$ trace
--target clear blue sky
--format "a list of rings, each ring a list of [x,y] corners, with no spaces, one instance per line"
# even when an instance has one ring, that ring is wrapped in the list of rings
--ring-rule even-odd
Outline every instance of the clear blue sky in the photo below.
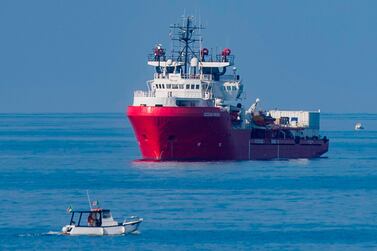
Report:
[[[157,41],[168,45],[169,25],[176,22],[183,13],[200,16],[207,28],[204,32],[205,46],[211,48],[230,47],[236,56],[238,69],[244,82],[249,102],[259,96],[265,108],[310,109],[320,109],[324,112],[377,112],[377,1],[335,1],[265,1],[114,1],[74,1],[64,0],[28,1],[0,0],[0,112],[123,112],[126,106],[132,103],[132,94],[135,89],[145,88],[145,81],[152,77],[152,69],[146,65],[146,56]]]

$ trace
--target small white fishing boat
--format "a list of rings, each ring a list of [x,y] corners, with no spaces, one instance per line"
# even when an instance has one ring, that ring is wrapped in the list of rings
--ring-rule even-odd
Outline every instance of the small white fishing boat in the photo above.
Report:
[[[119,235],[131,233],[135,232],[138,228],[143,219],[135,216],[126,219],[121,223],[114,220],[111,213],[108,209],[95,208],[88,211],[76,211],[68,210],[72,215],[69,225],[65,225],[62,229],[62,234],[71,235],[96,235],[100,236],[105,235]]]
[[[363,130],[364,129],[363,125],[359,122],[358,121],[355,125],[355,130]]]

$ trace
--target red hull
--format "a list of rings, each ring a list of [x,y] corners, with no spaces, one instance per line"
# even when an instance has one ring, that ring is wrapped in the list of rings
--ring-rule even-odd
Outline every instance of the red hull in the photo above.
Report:
[[[301,140],[301,142],[296,144],[293,139],[278,140],[270,139],[250,139],[251,129],[236,129],[232,128],[230,114],[215,107],[162,107],[128,106],[127,115],[133,127],[143,158],[147,160],[237,160],[260,159],[293,158],[314,158],[320,156],[328,151],[328,141],[320,140]]]

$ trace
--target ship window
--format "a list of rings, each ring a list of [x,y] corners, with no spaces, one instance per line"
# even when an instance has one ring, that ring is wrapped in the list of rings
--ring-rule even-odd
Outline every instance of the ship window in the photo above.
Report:
[[[231,90],[231,86],[227,86],[226,88],[229,92]]]
[[[184,89],[184,85],[183,84],[179,84],[179,89]]]
[[[223,86],[223,90],[226,90],[226,88],[227,87]]]
[[[190,89],[190,85],[188,84],[186,84],[186,89]]]
[[[165,85],[163,84],[162,83],[162,88],[165,89]]]
[[[166,87],[167,89],[171,89],[171,84],[167,84]]]
[[[199,89],[200,86],[198,85],[196,85],[196,89]]]
[[[104,219],[111,218],[111,215],[109,210],[104,210],[103,213],[103,217]]]
[[[232,90],[234,91],[237,90],[236,86],[232,86]]]
[[[191,89],[194,89],[195,87],[196,86],[192,84],[191,87]]]
[[[173,84],[172,87],[172,89],[178,89],[178,85],[177,84]]]

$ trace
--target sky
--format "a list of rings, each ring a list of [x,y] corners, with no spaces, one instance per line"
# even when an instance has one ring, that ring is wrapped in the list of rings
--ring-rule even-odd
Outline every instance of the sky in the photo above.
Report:
[[[146,81],[152,78],[153,70],[147,63],[147,55],[158,42],[169,46],[169,25],[177,22],[184,13],[199,18],[206,28],[203,32],[204,46],[210,48],[231,48],[245,88],[247,107],[257,97],[261,99],[262,108],[272,108],[302,110],[319,110],[323,112],[352,113],[365,112],[377,114],[377,1],[357,0],[309,1],[302,0],[218,1],[151,1],[45,0],[0,0],[0,113],[20,113],[123,112],[132,102],[133,91],[146,88]]]

